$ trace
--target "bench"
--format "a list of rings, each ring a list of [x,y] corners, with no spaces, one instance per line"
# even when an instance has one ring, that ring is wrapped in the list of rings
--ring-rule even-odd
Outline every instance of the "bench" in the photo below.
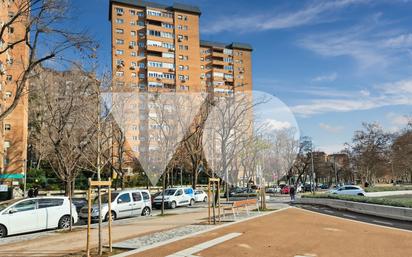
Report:
[[[223,216],[225,219],[225,211],[231,211],[235,219],[237,218],[236,214],[240,215],[239,214],[239,208],[244,208],[246,211],[248,216],[249,214],[249,206],[256,206],[256,207],[258,211],[259,212],[258,200],[254,198],[253,199],[239,200],[238,201],[226,202],[221,203],[221,205],[223,212]]]

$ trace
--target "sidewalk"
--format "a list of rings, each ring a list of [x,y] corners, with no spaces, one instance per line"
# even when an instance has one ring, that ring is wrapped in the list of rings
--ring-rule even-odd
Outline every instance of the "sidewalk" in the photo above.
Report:
[[[50,233],[42,237],[31,240],[16,242],[8,244],[2,244],[0,250],[0,256],[39,256],[40,253],[43,256],[59,256],[84,250],[86,246],[86,229],[83,227],[78,230],[70,233],[66,232],[62,232]],[[139,217],[134,219],[130,219],[130,222],[123,222],[124,220],[120,220],[113,225],[112,232],[113,242],[115,243],[151,233],[168,230],[179,227],[189,225],[194,223],[198,223],[207,218],[207,209],[203,208],[199,208],[186,213],[161,217],[157,216],[153,217]],[[97,229],[93,227],[92,231],[91,248],[97,247],[98,241]],[[106,244],[108,243],[107,227],[105,223],[103,234],[103,243]]]

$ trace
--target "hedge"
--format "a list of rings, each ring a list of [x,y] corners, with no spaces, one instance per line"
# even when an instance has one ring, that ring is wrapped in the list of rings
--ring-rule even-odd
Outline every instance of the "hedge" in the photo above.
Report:
[[[384,205],[399,207],[403,207],[412,208],[412,196],[411,199],[390,199],[375,197],[354,196],[348,195],[323,194],[315,194],[313,195],[302,195],[302,198],[317,198],[334,199],[350,201],[373,204]]]

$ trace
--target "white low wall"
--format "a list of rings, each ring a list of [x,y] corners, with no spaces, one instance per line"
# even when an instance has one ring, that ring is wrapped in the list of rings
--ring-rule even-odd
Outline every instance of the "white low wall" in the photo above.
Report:
[[[300,198],[296,199],[295,203],[304,204],[322,205],[337,209],[346,210],[355,212],[365,214],[394,219],[408,221],[412,221],[412,208],[398,207],[365,203],[361,203],[357,202],[340,200],[335,199],[317,198]]]

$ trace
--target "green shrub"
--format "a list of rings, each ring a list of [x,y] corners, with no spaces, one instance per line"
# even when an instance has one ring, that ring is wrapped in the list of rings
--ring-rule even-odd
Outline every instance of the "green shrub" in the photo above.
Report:
[[[350,201],[373,204],[384,205],[399,207],[403,207],[412,208],[412,199],[391,199],[376,197],[353,196],[349,195],[344,195],[324,194],[316,194],[312,195],[302,195],[302,198],[320,198],[333,199]]]
[[[365,192],[375,192],[392,191],[411,190],[412,190],[412,186],[389,186],[387,187],[369,187],[365,188]]]

